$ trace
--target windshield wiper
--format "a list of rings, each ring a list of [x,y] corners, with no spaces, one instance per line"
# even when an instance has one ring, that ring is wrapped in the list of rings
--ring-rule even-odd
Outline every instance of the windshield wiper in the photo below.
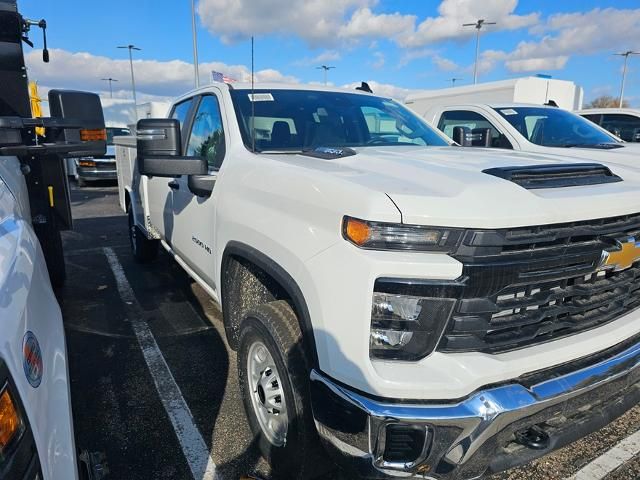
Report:
[[[607,150],[612,149],[623,148],[623,145],[612,143],[585,144],[580,144],[577,143],[573,144],[566,144],[548,145],[551,147],[574,148],[582,148],[603,149]]]
[[[256,150],[256,153],[267,154],[299,154],[303,153],[303,150]]]

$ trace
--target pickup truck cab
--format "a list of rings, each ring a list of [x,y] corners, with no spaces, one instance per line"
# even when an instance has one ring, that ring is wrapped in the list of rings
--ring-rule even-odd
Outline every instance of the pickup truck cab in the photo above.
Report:
[[[211,84],[176,99],[167,118],[139,120],[135,137],[116,139],[122,208],[128,213],[133,256],[141,262],[152,260],[161,244],[221,307],[228,343],[237,351],[238,373],[247,416],[262,451],[279,478],[310,479],[326,466],[317,440],[340,463],[365,478],[413,478],[470,479],[525,463],[599,428],[637,403],[640,348],[640,195],[640,172],[620,165],[615,169],[581,160],[510,151],[459,148],[403,105],[369,93],[303,85],[263,84]]]
[[[427,108],[423,106],[419,112],[428,121],[463,146],[488,147],[546,154],[554,154],[605,163],[639,166],[640,146],[625,142],[604,129],[571,112],[556,107],[527,104],[491,104],[460,104],[438,105]]]
[[[603,108],[597,109],[585,109],[574,112],[591,121],[614,134],[627,142],[640,142],[640,109],[626,108]]]

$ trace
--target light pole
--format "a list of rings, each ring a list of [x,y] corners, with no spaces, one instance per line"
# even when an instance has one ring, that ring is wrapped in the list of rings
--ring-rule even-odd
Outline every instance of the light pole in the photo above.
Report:
[[[619,108],[622,108],[624,91],[627,67],[627,60],[630,55],[640,55],[640,52],[630,51],[625,51],[627,52],[616,53],[612,55],[623,56],[624,58],[624,63],[622,77],[621,87],[619,101]]]
[[[462,80],[462,78],[455,78],[455,77],[448,80],[449,81],[450,81],[452,85],[452,87],[456,87],[455,86],[456,81]]]
[[[129,53],[130,66],[131,76],[132,89],[134,102],[134,107],[136,122],[137,120],[137,103],[134,72],[132,57],[132,50],[140,51],[141,49],[131,44],[130,44],[126,46],[119,46],[116,48],[128,49]]]
[[[479,55],[479,45],[480,31],[484,25],[496,25],[496,22],[488,22],[483,19],[478,19],[475,23],[471,23],[463,24],[463,27],[468,27],[473,26],[476,30],[476,47],[474,69],[474,84],[478,83],[477,82],[478,63]]]
[[[195,9],[195,0],[191,0],[192,20],[192,30],[193,46],[194,68],[195,84],[195,88],[199,88],[199,68],[198,61],[197,38],[196,22]]]
[[[321,69],[323,70],[324,84],[327,85],[327,74],[328,70],[337,68],[333,66],[320,65],[322,66],[319,66],[315,68],[317,69]]]
[[[112,83],[112,82],[116,82],[119,80],[110,77],[108,78],[103,78],[100,80],[104,81],[108,81],[109,83],[110,96],[111,100],[113,98]]]

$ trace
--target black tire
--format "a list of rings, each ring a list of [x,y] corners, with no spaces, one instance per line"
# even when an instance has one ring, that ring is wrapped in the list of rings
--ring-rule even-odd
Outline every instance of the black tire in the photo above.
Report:
[[[41,245],[44,257],[46,262],[50,280],[53,288],[57,289],[63,287],[66,280],[66,269],[61,234],[54,221],[50,221],[50,223],[33,226],[36,232]]]
[[[284,301],[275,301],[261,306],[249,312],[242,323],[237,357],[240,387],[246,412],[250,426],[263,456],[271,465],[274,478],[292,480],[313,478],[326,472],[330,462],[326,461],[324,453],[320,445],[312,414],[309,391],[309,374],[310,370],[302,341],[302,336],[297,318],[289,304]],[[248,357],[251,347],[256,342],[260,342],[266,347],[273,359],[281,382],[287,408],[288,424],[285,443],[281,446],[274,445],[264,433],[254,409],[251,398],[255,391],[249,384]]]
[[[133,211],[129,207],[128,212],[129,237],[133,258],[139,263],[148,263],[154,260],[158,256],[159,240],[152,240],[148,239],[138,226],[134,223]]]

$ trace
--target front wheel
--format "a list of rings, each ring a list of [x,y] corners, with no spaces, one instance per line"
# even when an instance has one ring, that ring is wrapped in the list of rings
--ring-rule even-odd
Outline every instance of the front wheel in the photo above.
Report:
[[[242,324],[237,360],[240,386],[247,416],[252,430],[257,439],[262,454],[271,465],[274,477],[282,479],[310,479],[325,472],[328,464],[323,458],[313,420],[309,396],[309,368],[296,315],[286,301],[276,301],[261,306],[249,313]]]
[[[152,261],[157,257],[159,246],[159,240],[149,240],[139,227],[135,223],[132,209],[130,206],[128,213],[129,239],[133,256],[136,261],[140,263],[147,263]]]

